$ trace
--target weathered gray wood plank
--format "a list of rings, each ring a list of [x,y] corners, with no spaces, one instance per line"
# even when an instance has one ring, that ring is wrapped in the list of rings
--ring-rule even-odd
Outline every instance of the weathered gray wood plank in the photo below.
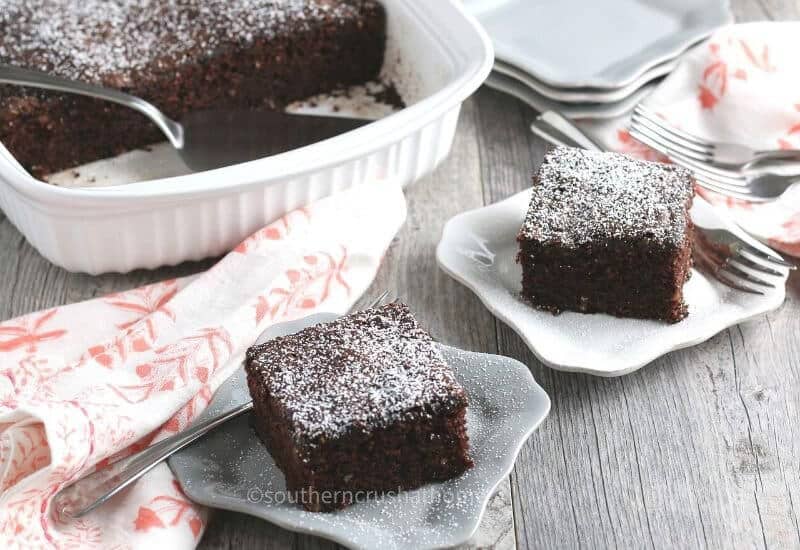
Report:
[[[213,512],[209,521],[209,525],[200,543],[200,547],[222,550],[260,549],[267,550],[282,550],[292,548],[303,548],[302,541],[294,534],[255,517],[237,513],[217,510]]]
[[[778,20],[790,20],[800,18],[800,3],[796,0],[732,0],[731,3],[732,10],[737,21]]]
[[[731,9],[737,22],[742,21],[756,21],[773,19],[768,12],[765,2],[761,0],[746,0],[744,1],[736,0],[731,2]]]

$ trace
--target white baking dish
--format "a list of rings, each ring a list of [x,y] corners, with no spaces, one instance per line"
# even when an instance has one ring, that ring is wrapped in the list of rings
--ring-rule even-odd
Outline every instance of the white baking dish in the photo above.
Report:
[[[0,144],[0,208],[40,253],[54,263],[72,271],[96,273],[157,267],[222,254],[252,232],[292,209],[354,185],[392,180],[405,185],[431,172],[450,151],[461,103],[478,88],[491,70],[493,53],[489,39],[474,19],[465,13],[458,0],[383,0],[388,16],[387,68],[411,106],[347,134],[280,155],[217,170],[110,187],[79,189],[58,187],[33,178],[22,169]]]

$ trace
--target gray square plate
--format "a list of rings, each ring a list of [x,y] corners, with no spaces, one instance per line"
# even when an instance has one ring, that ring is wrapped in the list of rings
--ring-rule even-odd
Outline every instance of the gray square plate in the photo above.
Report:
[[[465,0],[465,4],[486,28],[494,43],[498,59],[516,66],[544,83],[557,88],[591,87],[596,88],[617,88],[629,84],[650,68],[676,56],[691,44],[708,35],[717,28],[732,21],[728,0]]]
[[[311,513],[285,501],[284,477],[249,425],[249,415],[235,419],[170,458],[169,464],[188,497],[201,504],[240,512],[260,517],[289,530],[325,537],[352,548],[434,548],[455,545],[467,541],[477,528],[489,499],[501,481],[508,475],[523,444],[549,412],[550,399],[522,363],[505,357],[469,352],[441,345],[442,352],[469,396],[470,404],[467,415],[468,430],[475,467],[459,478],[390,496],[369,500],[335,513]],[[205,418],[249,400],[244,371],[240,369],[216,393],[213,401],[200,417]],[[336,319],[334,314],[322,314],[273,327],[259,341],[295,332],[317,323]]]

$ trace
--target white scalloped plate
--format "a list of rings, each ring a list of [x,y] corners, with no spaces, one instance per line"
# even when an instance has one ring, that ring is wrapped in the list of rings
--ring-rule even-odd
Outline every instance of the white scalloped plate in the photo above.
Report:
[[[610,90],[581,88],[569,89],[559,89],[551,87],[539,81],[530,74],[512,65],[496,60],[493,67],[493,71],[514,79],[518,81],[535,92],[551,101],[556,101],[568,106],[590,103],[598,105],[605,105],[631,101],[631,97],[636,95],[643,88],[669,73],[677,67],[679,60],[673,59],[660,64],[648,70],[628,85]],[[632,108],[637,103],[633,103]]]
[[[461,476],[443,483],[430,484],[415,490],[358,503],[346,509],[331,513],[311,513],[285,501],[284,477],[249,424],[249,415],[232,420],[194,444],[170,457],[169,464],[187,496],[197,503],[257,516],[289,530],[328,538],[347,547],[389,550],[405,548],[427,549],[454,546],[468,541],[479,525],[489,499],[499,485],[510,473],[521,447],[550,411],[550,399],[522,363],[506,357],[469,352],[442,345],[441,351],[468,395],[467,428],[474,467]],[[222,385],[199,420],[250,400],[243,367]],[[271,327],[259,338],[259,342],[337,318],[336,314],[320,314]]]
[[[596,120],[604,120],[613,119],[628,113],[654,90],[657,84],[656,82],[648,83],[628,97],[620,101],[612,103],[563,103],[544,97],[520,81],[510,76],[497,72],[492,72],[484,83],[488,87],[510,95],[525,103],[537,111],[542,112],[550,110],[554,110],[571,119]]]
[[[447,222],[437,249],[437,259],[442,269],[474,292],[491,312],[517,332],[539,359],[552,368],[601,376],[619,376],[633,372],[666,353],[701,343],[724,329],[778,308],[784,301],[787,269],[783,278],[775,278],[777,288],[761,296],[736,291],[695,270],[685,288],[685,298],[689,308],[689,317],[676,324],[646,320],[617,318],[609,315],[568,312],[555,315],[535,309],[520,300],[521,270],[515,260],[518,248],[516,237],[529,203],[530,191],[525,191],[493,205],[459,214]],[[696,221],[702,216],[706,225],[711,221],[734,232],[751,244],[764,250],[764,246],[743,233],[700,197],[696,197],[691,214]]]
[[[625,86],[654,66],[675,57],[693,43],[707,36],[717,28],[732,21],[728,0],[465,0],[465,6],[484,26],[494,42],[497,59],[513,64],[552,87],[559,88],[591,87],[609,89]]]

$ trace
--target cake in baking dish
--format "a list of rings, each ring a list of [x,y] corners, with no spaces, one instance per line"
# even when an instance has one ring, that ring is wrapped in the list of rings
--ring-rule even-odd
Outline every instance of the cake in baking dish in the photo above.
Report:
[[[378,77],[383,62],[386,37],[386,15],[380,3],[369,0],[0,0],[0,63],[45,71],[59,76],[118,89],[149,100],[175,120],[187,112],[210,107],[281,108],[291,102],[341,87],[369,81]],[[27,169],[40,176],[164,140],[153,124],[135,111],[99,100],[0,84],[0,140]]]
[[[419,326],[407,306],[397,302],[378,308],[366,310],[252,347],[247,353],[246,366],[248,385],[254,404],[254,426],[285,476],[288,491],[309,511],[329,511],[344,507],[364,496],[405,489],[458,476],[471,467],[466,430],[467,396],[429,334]]]
[[[689,212],[693,196],[693,179],[689,171],[677,166],[637,160],[620,154],[593,152],[557,146],[547,153],[534,181],[529,209],[518,235],[519,248],[518,261],[522,267],[522,296],[536,307],[554,312],[568,310],[589,313],[605,313],[622,317],[648,318],[676,322],[688,315],[683,296],[683,287],[691,272],[691,245],[692,225]]]

